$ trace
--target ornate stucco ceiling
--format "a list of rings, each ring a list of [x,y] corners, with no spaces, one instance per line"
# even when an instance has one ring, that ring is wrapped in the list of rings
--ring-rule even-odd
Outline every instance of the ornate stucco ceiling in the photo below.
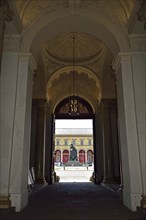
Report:
[[[74,51],[74,58],[75,64],[86,64],[95,61],[101,57],[104,52],[105,46],[105,45],[94,37],[90,35],[82,33],[64,33],[50,40],[45,44],[44,48],[44,52],[47,58],[62,64],[71,64],[72,66],[73,58],[73,49]],[[73,41],[73,37],[74,39],[74,44]]]
[[[72,13],[80,13],[81,10],[85,10],[89,11],[90,10],[94,10],[98,13],[101,13],[106,17],[114,22],[117,22],[121,24],[126,24],[127,21],[131,11],[135,2],[135,0],[54,0],[24,0],[16,0],[16,4],[21,18],[24,26],[28,25],[40,17],[44,14],[50,13],[50,14],[55,11],[62,9],[64,9]]]
[[[111,66],[112,55],[108,49],[101,41],[94,37],[85,33],[73,32],[61,34],[47,41],[43,46],[41,50],[38,55],[38,73],[43,77],[46,84],[49,82],[49,84],[47,88],[44,86],[44,89],[46,88],[46,91],[44,90],[44,93],[47,92],[48,100],[55,100],[55,97],[66,97],[67,95],[71,95],[72,89],[72,81],[73,59],[73,37],[75,37],[75,45],[74,49],[75,53],[75,60],[76,82],[75,89],[78,95],[84,97],[88,97],[92,98],[97,101],[101,98],[101,88],[100,81],[104,84],[104,80],[102,80],[103,69],[104,71],[103,65],[111,70],[110,66]],[[110,74],[109,70],[106,74]],[[108,87],[109,91],[109,85]]]
[[[112,74],[111,64],[113,56],[107,46],[103,42],[95,37],[84,32],[62,32],[61,34],[55,35],[47,40],[45,39],[46,42],[41,43],[42,46],[37,55],[37,61],[38,65],[37,76],[34,83],[34,97],[41,98],[47,94],[48,100],[57,100],[58,98],[62,98],[70,94],[72,85],[71,80],[71,74],[73,59],[73,36],[75,36],[75,54],[76,78],[77,93],[83,97],[88,97],[96,102],[101,96],[110,97],[114,97],[115,93],[114,81],[111,76]],[[93,18],[97,17],[113,24],[123,33],[127,34],[127,25],[129,17],[136,1],[137,0],[24,0],[15,0],[18,12],[25,31],[36,25],[44,16],[46,21],[52,19],[55,21],[55,15],[59,19],[59,15],[63,16],[62,14],[81,16],[84,14],[92,16]],[[90,78],[87,73],[89,69],[95,76]],[[58,76],[52,77],[60,68],[61,70]],[[66,71],[62,70],[66,67],[71,67]],[[51,82],[48,87],[46,86],[51,79]],[[83,71],[78,70],[83,67]],[[98,79],[101,84],[97,83]]]

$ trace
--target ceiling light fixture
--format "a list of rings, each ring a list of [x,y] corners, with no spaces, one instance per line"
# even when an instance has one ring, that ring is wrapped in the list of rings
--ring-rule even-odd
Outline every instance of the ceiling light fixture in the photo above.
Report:
[[[73,51],[73,55],[72,70],[72,93],[69,99],[69,115],[72,116],[78,116],[79,114],[79,100],[77,94],[76,96],[75,78],[75,73],[76,75],[75,68],[75,35],[73,32],[73,44],[72,42],[73,47],[72,45]]]

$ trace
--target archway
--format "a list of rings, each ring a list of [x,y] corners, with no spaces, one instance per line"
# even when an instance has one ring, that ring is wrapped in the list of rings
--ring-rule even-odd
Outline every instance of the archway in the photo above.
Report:
[[[55,155],[54,162],[57,163],[57,164],[61,162],[61,151],[60,150],[56,150],[55,153]]]
[[[79,153],[79,162],[83,164],[85,163],[85,151],[84,150],[80,150]]]
[[[88,176],[88,179],[85,175],[92,177],[91,176],[94,171],[92,166],[86,175],[85,173],[86,170],[87,172],[87,165],[88,167],[87,159],[87,155],[85,155],[85,150],[87,154],[87,147],[93,149],[96,147],[92,145],[93,143],[93,119],[94,115],[93,110],[89,103],[84,99],[80,97],[78,97],[79,101],[79,106],[78,110],[79,114],[75,116],[71,116],[69,113],[69,98],[71,97],[68,97],[59,102],[55,109],[54,113],[55,115],[55,121],[60,121],[60,125],[62,120],[65,124],[65,120],[70,121],[69,127],[66,130],[63,123],[62,126],[64,128],[57,129],[55,134],[56,140],[56,150],[59,146],[61,150],[62,148],[62,165],[66,171],[66,173],[62,175],[62,168],[55,167],[56,173],[61,175],[63,176],[60,176],[62,183],[62,178],[66,181],[71,181],[74,170],[79,171],[83,170],[84,176],[83,174],[79,177],[73,180],[75,181],[79,181],[78,178],[81,181],[85,180],[86,181],[90,179]],[[90,122],[90,124],[91,128],[80,126],[82,125],[79,126],[78,121],[81,123],[86,124]],[[65,176],[70,169],[70,177]],[[73,122],[74,126],[72,128],[71,119],[73,120]],[[75,126],[75,121],[77,126]],[[83,178],[82,180],[80,179]]]
[[[62,84],[65,89],[61,91],[57,78],[52,82],[58,87],[53,91],[53,85],[49,92],[45,90],[47,83],[56,70],[60,68],[58,61],[56,65],[50,60],[44,60],[43,48],[44,44],[48,43],[58,35],[60,40],[61,35],[68,32],[74,32],[79,36],[86,34],[86,38],[94,37],[104,44],[104,48],[107,53],[103,53],[102,59],[97,60],[96,64],[88,62],[84,63],[86,69],[90,69],[100,80],[101,87],[96,85],[96,80],[84,71],[76,76],[84,81],[79,81],[80,87],[78,95],[89,103],[94,108],[95,124],[95,134],[98,134],[100,115],[99,102],[103,116],[103,131],[104,141],[103,145],[104,157],[104,181],[108,181],[113,173],[112,167],[116,167],[118,160],[114,160],[110,165],[106,161],[111,161],[114,156],[118,158],[117,145],[117,139],[112,137],[117,136],[116,125],[116,108],[113,103],[116,99],[116,95],[113,91],[115,81],[111,79],[114,75],[111,69],[111,64],[118,53],[121,52],[117,58],[114,68],[117,74],[117,79],[120,133],[124,176],[124,189],[123,193],[126,205],[133,210],[136,210],[136,206],[140,206],[140,198],[145,192],[145,163],[143,139],[145,141],[145,134],[141,134],[141,125],[145,127],[144,120],[145,116],[141,111],[144,107],[145,83],[144,85],[145,69],[144,45],[145,36],[130,36],[129,33],[143,33],[141,28],[131,17],[135,16],[140,3],[135,3],[135,1],[121,1],[111,1],[106,6],[102,0],[100,7],[97,1],[92,2],[88,1],[75,1],[75,5],[63,5],[58,8],[53,0],[53,8],[47,7],[35,7],[40,9],[35,15],[31,12],[33,1],[27,1],[26,5],[23,1],[10,1],[9,7],[13,9],[16,14],[14,21],[7,29],[5,33],[11,35],[5,36],[6,44],[8,43],[8,47],[4,45],[4,49],[2,71],[3,80],[2,87],[3,94],[6,95],[3,99],[4,106],[3,113],[4,125],[7,125],[2,130],[4,134],[3,145],[7,147],[3,153],[2,158],[8,158],[8,166],[3,166],[4,173],[8,175],[1,180],[6,182],[6,191],[14,189],[10,194],[13,205],[18,203],[17,208],[20,209],[27,203],[27,199],[23,199],[19,202],[19,198],[27,198],[27,194],[26,185],[27,179],[28,157],[24,156],[29,154],[30,118],[32,81],[33,69],[33,59],[30,59],[31,52],[37,62],[38,68],[34,75],[35,80],[34,84],[33,99],[41,99],[37,107],[37,120],[40,131],[38,134],[44,134],[44,127],[43,125],[44,113],[42,109],[42,101],[47,100],[49,104],[50,129],[49,143],[51,148],[53,144],[53,119],[53,111],[60,101],[69,96],[69,89]],[[44,146],[44,135],[39,135],[41,136],[36,146],[38,156],[43,156],[39,160],[38,166],[43,163],[44,152],[40,146]],[[62,80],[60,84],[66,80],[68,85],[70,71],[59,76]],[[7,106],[4,101],[7,100],[12,111],[12,114],[7,113]],[[64,56],[64,61],[61,67],[71,65]],[[20,163],[19,172],[16,173],[15,168]],[[42,0],[34,2],[41,5]],[[95,143],[99,146],[100,144],[96,141],[97,137],[95,136]],[[21,28],[20,19],[24,23]],[[57,56],[54,61],[61,60]],[[87,47],[82,47],[82,55],[84,50]],[[86,82],[86,87],[81,85]],[[83,66],[83,62],[77,63]],[[13,69],[13,81],[11,72]],[[18,127],[21,128],[18,135]],[[24,179],[25,185],[21,185]],[[132,139],[130,133],[134,134]],[[16,184],[20,185],[15,189]],[[113,147],[108,149],[108,145]],[[114,170],[116,174],[119,170]],[[49,152],[51,156],[52,159],[52,152]],[[132,115],[129,110],[132,109]],[[101,13],[100,9],[105,12]],[[28,6],[30,10],[26,10]],[[104,79],[108,79],[105,83]],[[97,90],[101,88],[101,92]],[[99,94],[103,95],[99,98]],[[133,162],[133,154],[135,158]]]
[[[92,164],[94,160],[94,155],[92,150],[88,150],[87,153],[87,160],[89,164]]]
[[[63,162],[62,160],[63,164],[66,164],[69,160],[69,151],[68,150],[64,150],[63,153]]]

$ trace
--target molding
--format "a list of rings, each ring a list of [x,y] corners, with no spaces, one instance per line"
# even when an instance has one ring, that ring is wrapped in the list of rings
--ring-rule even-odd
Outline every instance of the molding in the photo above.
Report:
[[[20,45],[22,40],[22,36],[20,35],[4,35],[3,46],[3,51],[6,52],[19,52],[20,48]]]

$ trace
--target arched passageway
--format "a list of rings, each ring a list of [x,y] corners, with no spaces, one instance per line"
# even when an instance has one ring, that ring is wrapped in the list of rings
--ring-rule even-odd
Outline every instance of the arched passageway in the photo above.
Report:
[[[1,78],[1,130],[2,134],[1,143],[2,148],[0,157],[1,165],[1,183],[0,196],[1,206],[6,208],[15,207],[16,211],[20,211],[28,204],[28,167],[35,172],[36,182],[43,184],[47,182],[51,185],[55,180],[55,175],[53,171],[54,149],[55,112],[62,101],[73,95],[77,96],[84,101],[83,113],[89,106],[92,111],[94,144],[94,160],[96,164],[94,170],[94,177],[95,183],[118,183],[122,185],[123,204],[133,211],[137,211],[137,207],[146,208],[146,196],[145,163],[146,159],[145,152],[145,122],[145,87],[145,53],[145,1],[124,0],[116,1],[112,0],[94,1],[88,0],[84,1],[74,0],[44,1],[40,0],[32,1],[2,0],[0,29],[0,44],[4,46],[0,48]],[[74,92],[72,88],[73,83],[72,73],[76,74]],[[79,116],[84,118],[84,113]]]

